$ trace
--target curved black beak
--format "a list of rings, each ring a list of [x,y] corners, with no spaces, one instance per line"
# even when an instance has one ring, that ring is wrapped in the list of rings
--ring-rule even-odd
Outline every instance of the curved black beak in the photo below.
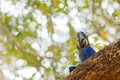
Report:
[[[81,46],[79,47],[84,48],[86,44],[85,39],[86,38],[81,38],[83,39],[79,39],[78,42],[78,46]]]

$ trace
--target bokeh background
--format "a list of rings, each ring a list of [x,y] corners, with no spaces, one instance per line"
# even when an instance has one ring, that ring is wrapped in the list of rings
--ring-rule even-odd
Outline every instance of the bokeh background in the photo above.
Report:
[[[78,57],[78,53],[76,47],[77,43],[76,34],[79,31],[83,31],[89,36],[89,40],[92,47],[97,51],[98,51],[106,46],[120,38],[120,0],[0,0],[0,80],[64,80],[67,75],[69,74],[69,69],[68,71],[69,66],[73,65],[77,65],[80,64]]]

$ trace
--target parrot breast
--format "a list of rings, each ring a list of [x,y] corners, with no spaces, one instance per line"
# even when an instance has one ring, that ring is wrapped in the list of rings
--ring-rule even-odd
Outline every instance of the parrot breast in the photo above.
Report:
[[[79,58],[81,63],[82,63],[91,56],[97,52],[89,45],[90,46],[86,46],[88,47],[82,49],[78,49],[79,53]]]

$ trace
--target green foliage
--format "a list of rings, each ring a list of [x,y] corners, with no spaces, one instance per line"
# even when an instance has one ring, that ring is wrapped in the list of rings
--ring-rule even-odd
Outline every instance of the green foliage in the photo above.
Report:
[[[114,14],[113,12],[113,16],[119,16],[120,18],[120,10],[117,10]]]
[[[101,2],[103,0],[96,0],[96,2]]]

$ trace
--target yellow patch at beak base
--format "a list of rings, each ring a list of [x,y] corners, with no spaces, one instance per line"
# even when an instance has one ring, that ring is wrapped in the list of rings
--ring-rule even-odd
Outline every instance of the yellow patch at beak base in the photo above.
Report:
[[[84,39],[87,47],[88,44],[88,40],[86,39]]]

